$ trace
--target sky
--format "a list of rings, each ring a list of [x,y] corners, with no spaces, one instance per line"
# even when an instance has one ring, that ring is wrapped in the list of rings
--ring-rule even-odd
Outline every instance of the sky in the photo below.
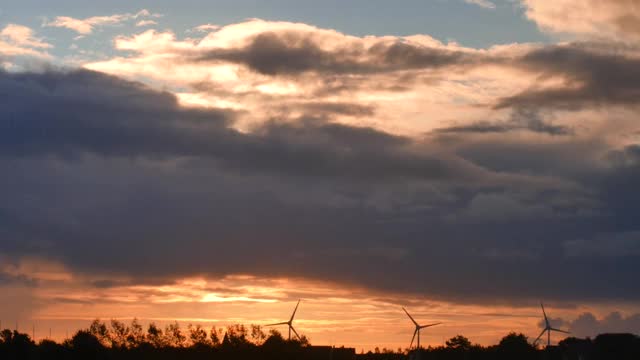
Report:
[[[4,0],[0,5],[0,199],[0,321],[9,326],[60,339],[96,318],[204,325],[265,324],[287,320],[297,301],[302,298],[294,326],[315,344],[344,345],[360,349],[408,347],[414,326],[402,311],[403,305],[421,322],[444,322],[422,333],[422,345],[437,345],[460,333],[483,345],[493,344],[511,330],[535,338],[542,328],[540,305],[542,300],[554,324],[583,337],[605,332],[640,332],[640,220],[640,127],[637,123],[640,75],[640,1],[501,0],[365,1],[112,1],[108,2]]]

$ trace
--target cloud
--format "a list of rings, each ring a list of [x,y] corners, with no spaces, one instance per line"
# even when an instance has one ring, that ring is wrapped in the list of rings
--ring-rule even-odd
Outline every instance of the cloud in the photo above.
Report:
[[[477,61],[476,57],[468,55],[462,52],[436,48],[429,48],[393,41],[394,42],[383,41],[371,44],[364,48],[357,46],[350,46],[329,51],[322,48],[313,38],[294,32],[284,33],[263,33],[251,39],[246,46],[236,49],[212,49],[195,56],[195,61],[226,61],[245,65],[253,70],[265,75],[294,74],[307,72],[356,74],[408,70],[418,68],[437,68],[460,65],[465,66]]]
[[[117,14],[106,16],[95,16],[83,19],[79,19],[66,16],[57,16],[54,20],[44,23],[43,26],[54,27],[60,27],[72,30],[82,35],[86,35],[90,34],[98,27],[117,25],[129,21],[149,17],[160,17],[160,14],[151,14],[148,10],[144,9],[134,14],[132,13]],[[151,20],[140,20],[143,21],[153,21]]]
[[[187,31],[192,32],[208,32],[217,30],[222,26],[214,24],[211,24],[207,23],[209,24],[205,24],[197,26]]]
[[[543,30],[560,33],[568,33],[592,38],[611,37],[623,40],[637,41],[640,37],[640,8],[637,0],[611,0],[607,1],[587,0],[578,2],[567,0],[520,0],[526,10],[526,16],[540,26]]]
[[[519,108],[512,112],[511,117],[508,121],[493,122],[489,121],[479,121],[462,125],[457,125],[436,129],[434,132],[441,134],[479,134],[502,133],[521,131],[527,131],[555,136],[572,134],[572,130],[566,126],[553,124],[544,119],[539,113],[528,108],[526,109]]]
[[[636,334],[640,333],[640,314],[632,314],[625,317],[620,312],[612,312],[603,318],[599,319],[591,313],[587,312],[582,314],[574,320],[568,322],[569,331],[575,336],[580,337],[594,337],[599,334],[612,333],[632,333]]]
[[[32,48],[51,48],[54,47],[50,44],[45,42],[41,39],[34,37],[34,32],[32,29],[25,26],[14,24],[8,24],[5,28],[0,31],[0,36],[5,38],[14,43],[15,45],[20,46]]]
[[[589,239],[581,239],[569,241],[564,244],[565,251],[568,256],[596,257],[594,258],[606,257],[615,258],[640,256],[640,232],[632,231],[630,232],[618,232],[603,234],[598,234]]]
[[[479,6],[480,7],[487,9],[495,9],[496,7],[496,5],[490,1],[486,0],[464,0],[466,3]]]
[[[157,22],[153,20],[142,20],[138,22],[137,22],[135,26],[138,27],[142,27],[154,25],[157,25]]]
[[[522,50],[517,46],[483,50],[459,47],[455,44],[444,44],[426,35],[402,37],[357,37],[298,23],[272,22],[255,19],[222,27],[199,38],[181,39],[169,31],[159,32],[151,30],[134,35],[117,37],[114,43],[118,55],[109,59],[84,64],[85,68],[143,81],[152,80],[154,84],[174,90],[183,104],[229,108],[251,114],[238,122],[238,126],[245,129],[276,117],[294,119],[306,114],[302,107],[304,102],[345,103],[340,97],[348,94],[350,103],[375,108],[376,117],[364,112],[332,113],[331,120],[346,124],[366,125],[403,135],[427,131],[445,118],[461,117],[467,119],[485,111],[477,105],[495,100],[495,95],[488,95],[499,87],[505,96],[513,94],[512,88],[522,90],[528,85],[526,76],[519,75],[515,81],[508,77],[516,70],[504,68],[497,72],[496,66]]]
[[[27,106],[16,105],[10,112],[20,117],[31,117],[30,121],[22,123],[4,133],[3,150],[18,156],[37,154],[72,155],[76,152],[88,152],[106,156],[130,155],[137,156],[198,156],[218,158],[221,164],[240,170],[289,172],[301,176],[310,176],[316,173],[329,176],[344,174],[367,179],[378,172],[368,158],[372,154],[379,154],[378,162],[382,161],[395,170],[387,173],[391,176],[438,178],[450,172],[468,171],[434,158],[425,157],[413,152],[410,140],[367,128],[355,128],[328,123],[321,119],[310,118],[298,124],[268,123],[254,129],[255,136],[242,135],[228,126],[232,121],[234,113],[215,110],[184,109],[178,106],[175,98],[167,93],[157,93],[144,89],[141,85],[89,72],[80,71],[66,74],[53,72],[40,75],[22,74],[6,75],[0,84],[12,88],[18,82],[33,82],[33,87],[20,89],[14,95],[46,103],[50,101],[44,86],[49,81],[56,84],[61,97],[60,108],[52,108],[48,118],[29,111]],[[132,96],[136,100],[125,103],[125,115],[114,119],[97,115],[90,117],[76,116],[68,117],[64,108],[64,100],[79,105],[90,99],[100,99],[102,103],[94,105],[106,108],[118,107],[127,96]],[[313,104],[306,104],[317,113],[316,108],[326,108],[330,111],[369,111],[358,107],[352,110],[342,104]],[[151,118],[135,115],[156,109],[159,117]],[[42,139],[34,132],[36,128],[44,129],[50,134]],[[114,146],[121,136],[135,141]],[[77,93],[83,87],[90,87],[92,92]],[[14,134],[32,134],[18,140]],[[385,178],[384,173],[375,177],[381,180]],[[256,158],[255,154],[264,154],[262,159]],[[342,157],[335,156],[344,152]]]
[[[475,49],[446,44],[424,35],[401,37],[356,37],[303,24],[282,22],[271,22],[255,19],[213,30],[201,39],[177,39],[175,34],[150,30],[130,37],[118,37],[115,42],[116,49],[129,52],[126,56],[85,64],[87,68],[113,74],[127,74],[135,79],[151,77],[165,85],[193,91],[180,96],[183,101],[248,110],[262,109],[276,97],[287,106],[304,99],[348,93],[354,98],[376,98],[377,112],[391,118],[413,116],[412,123],[438,123],[442,121],[424,122],[416,118],[416,112],[398,114],[407,108],[423,110],[424,117],[431,116],[443,121],[443,113],[464,118],[458,130],[480,129],[473,121],[482,115],[496,117],[493,130],[524,130],[555,135],[569,134],[574,124],[554,124],[543,119],[536,112],[550,110],[581,110],[613,105],[628,106],[635,104],[639,82],[637,76],[638,48],[619,42],[575,42],[552,45],[527,44]],[[407,107],[397,107],[398,101],[407,102]],[[488,113],[490,106],[503,113]],[[264,118],[283,115],[270,113]],[[425,98],[431,101],[421,106]],[[394,131],[391,125],[384,130]],[[384,126],[378,122],[370,126]],[[349,124],[353,119],[343,119]]]
[[[509,107],[520,107],[537,108],[546,107],[577,110],[586,107],[614,105],[635,106],[637,97],[640,93],[640,74],[638,70],[640,62],[635,51],[620,51],[603,44],[573,43],[562,45],[552,45],[535,50],[525,55],[518,61],[518,65],[527,71],[539,74],[540,78],[557,78],[560,83],[553,86],[538,87],[534,86],[518,94],[502,98],[496,106],[500,108]],[[608,47],[610,51],[605,52]]]
[[[240,273],[264,276],[298,276],[393,292],[417,294],[462,302],[483,302],[487,296],[522,301],[532,296],[559,299],[634,299],[640,297],[633,280],[638,270],[636,257],[600,259],[599,267],[581,257],[563,257],[562,244],[568,239],[582,239],[597,226],[600,231],[633,231],[634,221],[624,222],[624,213],[635,214],[635,203],[606,189],[617,180],[637,165],[611,162],[610,147],[583,152],[584,162],[562,164],[580,149],[580,139],[560,137],[540,146],[538,137],[513,142],[508,138],[463,138],[458,145],[438,136],[418,139],[391,134],[368,127],[350,126],[311,116],[326,104],[310,102],[310,113],[293,122],[274,119],[242,132],[233,127],[241,113],[213,108],[185,108],[169,93],[155,91],[137,83],[90,71],[50,72],[38,73],[0,73],[0,88],[4,94],[0,166],[6,175],[0,182],[3,196],[0,252],[16,256],[37,255],[58,260],[75,273],[135,277],[139,283],[202,274],[221,276]],[[350,105],[337,104],[330,111],[352,112]],[[509,222],[495,220],[512,213]],[[456,272],[441,273],[447,267],[456,267]],[[612,223],[610,215],[622,220]]]
[[[143,54],[149,54],[162,51],[167,55],[180,56],[182,61],[201,63],[229,62],[246,66],[252,70],[265,75],[293,75],[309,72],[338,74],[345,73],[350,74],[387,72],[417,69],[435,69],[453,66],[467,66],[481,62],[483,58],[481,54],[468,49],[446,46],[434,39],[423,36],[414,38],[374,37],[359,38],[345,35],[332,30],[321,29],[303,24],[280,22],[270,22],[254,19],[246,22],[223,27],[210,33],[204,39],[179,42],[175,40],[175,35],[169,32],[161,33],[150,31],[131,37],[120,37],[116,39],[116,49],[134,51]],[[149,42],[156,45],[149,48]]]
[[[9,24],[0,31],[0,59],[1,61],[3,56],[11,58],[19,56],[27,56],[39,58],[50,58],[50,55],[45,50],[53,47],[52,45],[34,36],[34,31],[31,29],[25,26],[14,24]]]
[[[96,278],[133,277],[140,284],[200,275],[211,277],[242,273],[265,277],[302,277],[400,294],[408,293],[460,302],[482,303],[498,297],[507,302],[526,303],[530,297],[565,300],[614,301],[640,298],[637,288],[632,285],[639,270],[636,254],[589,257],[592,234],[637,232],[635,184],[640,180],[635,117],[623,90],[634,91],[634,47],[620,43],[583,42],[558,45],[527,44],[475,49],[440,42],[424,34],[405,37],[357,37],[304,24],[251,20],[203,33],[200,38],[180,38],[171,32],[148,31],[115,39],[116,56],[84,65],[88,70],[1,73],[3,130],[0,134],[0,167],[9,175],[0,179],[2,252],[18,256],[45,254],[77,273],[94,274]],[[607,80],[604,68],[618,67]]]

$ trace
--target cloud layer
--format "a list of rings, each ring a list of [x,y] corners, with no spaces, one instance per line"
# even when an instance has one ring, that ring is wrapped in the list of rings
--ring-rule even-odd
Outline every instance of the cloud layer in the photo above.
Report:
[[[75,273],[134,277],[138,283],[161,283],[195,275],[222,276],[241,273],[267,277],[299,277],[466,303],[506,302],[523,303],[542,298],[568,302],[639,300],[640,293],[634,283],[639,271],[636,215],[640,201],[636,185],[640,178],[635,99],[639,86],[637,49],[627,44],[592,41],[553,45],[519,44],[478,50],[440,42],[426,35],[403,37],[356,37],[303,24],[252,20],[219,28],[208,27],[202,37],[182,39],[172,32],[148,31],[115,39],[118,56],[84,65],[86,69],[0,73],[1,94],[0,167],[6,175],[1,181],[0,252],[13,257],[44,256],[63,264]]]
[[[57,16],[54,20],[45,22],[42,26],[53,27],[66,28],[74,31],[81,35],[87,35],[92,33],[97,28],[105,26],[112,26],[120,24],[126,21],[138,20],[137,26],[143,26],[156,23],[152,20],[144,18],[156,18],[162,16],[158,14],[151,14],[148,10],[144,9],[134,14],[130,13],[118,14],[103,16],[96,16],[80,19],[67,16]]]
[[[581,36],[596,37],[609,37],[637,41],[640,35],[640,3],[636,0],[611,0],[607,1],[589,0],[577,2],[569,0],[521,0],[526,9],[526,16],[535,22],[543,29],[554,32],[574,34]]]
[[[452,149],[438,137],[418,141],[370,129],[337,124],[311,117],[294,123],[267,122],[247,134],[233,129],[233,111],[183,109],[173,96],[112,77],[84,71],[33,74],[2,74],[0,85],[9,96],[2,105],[6,117],[3,126],[2,165],[8,175],[3,181],[4,214],[2,251],[10,254],[45,253],[80,271],[135,274],[144,277],[177,277],[195,273],[228,274],[239,272],[266,275],[297,275],[405,292],[415,292],[452,299],[546,296],[561,299],[592,298],[637,298],[633,283],[637,253],[623,253],[613,259],[596,253],[575,251],[569,257],[562,251],[565,241],[586,238],[598,247],[599,238],[590,239],[594,231],[615,232],[634,229],[631,179],[638,176],[636,153],[629,146],[622,154],[609,150],[594,151],[594,158],[567,166],[561,164],[583,145],[579,140],[562,140],[545,147],[488,138],[449,139],[460,144]],[[603,162],[597,158],[605,155],[625,161]],[[539,162],[541,155],[556,161]]]

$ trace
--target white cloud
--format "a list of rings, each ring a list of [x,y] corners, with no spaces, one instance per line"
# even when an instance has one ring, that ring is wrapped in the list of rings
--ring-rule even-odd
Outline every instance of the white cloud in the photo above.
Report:
[[[214,31],[220,29],[220,26],[215,24],[211,24],[210,23],[206,24],[200,25],[189,30],[187,31],[190,32],[207,32]]]
[[[14,24],[9,24],[0,32],[0,36],[1,36],[18,46],[22,46],[34,48],[51,48],[52,45],[43,41],[42,39],[34,37],[34,31],[30,28],[25,26]]]
[[[496,5],[490,1],[486,0],[464,0],[466,3],[476,5],[486,9],[495,9],[496,7]]]
[[[157,22],[153,20],[142,20],[136,23],[136,27],[143,27],[153,25],[157,25]]]
[[[33,30],[25,26],[14,24],[9,24],[0,31],[0,56],[10,57],[21,56],[31,56],[41,58],[48,58],[51,56],[43,50],[54,47],[53,46],[39,38],[35,37]]]
[[[56,27],[60,27],[69,29],[75,31],[80,34],[86,35],[92,33],[96,27],[117,25],[125,22],[142,18],[155,17],[153,18],[161,17],[162,15],[152,13],[145,9],[144,9],[134,14],[130,13],[109,15],[110,16],[97,16],[81,19],[65,16],[58,16],[52,22],[47,22],[42,26]],[[146,21],[142,20],[138,23]]]
[[[640,3],[635,0],[584,0],[580,1],[570,0],[520,0],[526,10],[526,16],[533,21],[542,29],[549,32],[570,34],[595,38],[612,37],[621,40],[640,40]]]

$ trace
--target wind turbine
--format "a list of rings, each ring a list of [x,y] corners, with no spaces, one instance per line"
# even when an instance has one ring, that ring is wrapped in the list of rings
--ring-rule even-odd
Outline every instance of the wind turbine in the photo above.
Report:
[[[555,328],[553,328],[550,324],[548,319],[543,305],[541,301],[541,306],[544,318],[545,323],[545,327],[538,337],[536,339],[534,342],[535,345],[544,334],[546,331],[547,333],[547,339],[548,337],[547,347],[551,346],[550,345],[550,336],[552,331],[561,332],[561,333],[570,334],[569,332]]]
[[[420,349],[420,330],[424,328],[430,327],[441,324],[441,322],[429,324],[427,325],[419,325],[414,319],[407,311],[404,307],[402,308],[407,315],[411,320],[415,326],[415,328],[412,339],[410,345],[410,350],[417,333],[417,345],[416,349]]]
[[[302,340],[298,334],[292,324],[298,307],[300,302],[300,300],[299,300],[289,320],[285,322],[264,325],[268,326],[288,325],[288,338],[290,341],[291,337],[291,331],[293,331],[298,339],[298,340]]]

